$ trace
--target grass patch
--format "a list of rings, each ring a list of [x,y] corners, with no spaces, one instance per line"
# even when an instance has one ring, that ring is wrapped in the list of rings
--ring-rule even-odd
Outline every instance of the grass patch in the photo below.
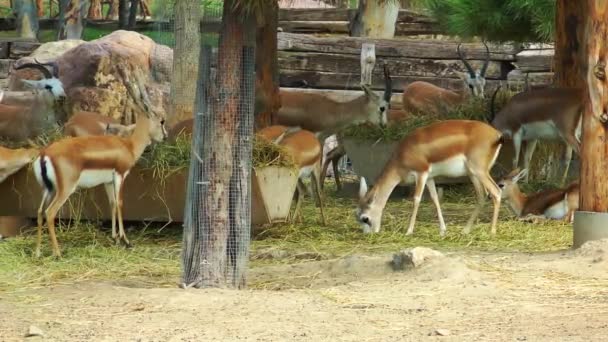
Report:
[[[327,226],[320,226],[318,212],[311,200],[307,197],[303,205],[304,222],[292,224],[276,224],[263,230],[251,243],[252,268],[272,264],[301,262],[300,255],[305,252],[321,255],[322,259],[355,254],[373,254],[391,252],[411,246],[424,246],[446,250],[489,251],[494,252],[546,252],[568,248],[572,241],[572,230],[570,225],[562,222],[552,221],[536,224],[518,222],[504,207],[501,213],[496,237],[492,237],[489,232],[491,205],[487,205],[470,235],[462,235],[461,231],[474,205],[473,191],[468,184],[446,188],[442,206],[448,229],[447,238],[441,239],[438,233],[438,224],[434,207],[429,201],[424,201],[421,206],[414,235],[409,237],[404,235],[412,206],[411,199],[396,198],[389,201],[383,217],[382,233],[373,235],[363,235],[354,218],[355,198],[338,196],[332,188],[333,184],[328,182],[325,195]],[[0,242],[0,292],[15,291],[19,289],[88,281],[116,281],[123,284],[130,283],[140,286],[173,287],[178,283],[180,274],[181,230],[179,225],[168,227],[159,232],[155,226],[139,226],[128,229],[128,235],[135,248],[128,250],[114,245],[106,222],[104,230],[99,230],[100,224],[81,223],[59,229],[58,238],[64,254],[61,260],[53,260],[47,234],[43,238],[43,259],[32,257],[35,246],[35,230],[31,230],[23,236]],[[259,254],[269,250],[281,250],[288,256],[278,259],[255,258]]]

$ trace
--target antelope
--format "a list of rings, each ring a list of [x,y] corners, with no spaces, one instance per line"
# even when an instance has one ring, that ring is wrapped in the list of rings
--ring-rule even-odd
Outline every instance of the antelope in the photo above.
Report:
[[[192,135],[194,123],[194,118],[189,118],[191,119],[186,119],[178,122],[168,130],[168,142],[175,142],[178,137],[182,135],[186,136],[190,138]]]
[[[23,168],[25,166],[29,164],[39,153],[38,149],[34,148],[27,148],[11,149],[0,146],[0,183],[7,179],[7,178]]]
[[[580,150],[580,139],[582,127],[582,118],[583,100],[585,93],[583,89],[571,88],[542,88],[533,89],[514,95],[496,115],[494,111],[494,101],[491,107],[492,116],[491,121],[492,125],[506,136],[512,139],[514,148],[513,169],[518,168],[522,142],[526,142],[523,159],[525,169],[529,169],[531,159],[538,140],[560,140],[566,142],[566,165],[562,180],[562,184],[566,180],[568,173],[573,150],[578,154]],[[498,90],[492,96],[493,101]],[[527,173],[524,180],[528,180]]]
[[[117,135],[125,137],[131,134],[135,127],[135,125],[124,125],[120,124],[115,120],[107,116],[105,116],[95,112],[89,112],[84,111],[73,114],[64,127],[63,132],[65,136],[77,137],[80,136]]]
[[[326,225],[321,190],[321,180],[320,176],[322,152],[322,146],[315,134],[309,131],[301,129],[294,130],[284,126],[277,125],[264,128],[258,131],[257,135],[272,142],[284,147],[293,157],[295,164],[298,168],[298,178],[296,199],[296,203],[292,220],[299,216],[302,196],[307,191],[303,181],[307,176],[311,178],[313,194],[318,205],[319,205],[322,224]]]
[[[489,125],[479,121],[461,120],[447,120],[434,123],[417,129],[403,139],[398,146],[370,191],[364,178],[360,179],[359,202],[356,212],[357,219],[365,233],[380,232],[382,212],[392,191],[398,184],[415,182],[414,205],[406,235],[413,234],[418,210],[425,184],[436,208],[439,221],[439,232],[442,237],[446,235],[446,225],[442,215],[434,179],[439,176],[450,177],[460,177],[468,175],[475,188],[477,196],[477,205],[463,231],[467,235],[484,205],[486,190],[494,202],[494,209],[491,227],[491,233],[495,234],[501,198],[500,190],[489,174],[503,143],[503,139],[501,133]]]
[[[41,151],[40,155],[34,162],[34,172],[38,182],[44,190],[42,199],[38,212],[38,230],[36,250],[36,256],[40,257],[40,252],[43,218],[44,213],[47,223],[54,256],[62,257],[55,234],[55,222],[56,214],[72,193],[78,188],[91,188],[103,184],[109,200],[112,215],[112,236],[118,244],[122,239],[127,246],[131,246],[124,230],[122,216],[122,200],[123,186],[125,178],[142,154],[145,148],[153,142],[161,142],[168,136],[164,126],[164,119],[139,114],[133,133],[128,137],[122,137],[110,135],[98,136],[68,137],[53,143]],[[117,218],[119,231],[117,236],[116,229],[116,222]]]
[[[41,72],[44,78],[41,80],[33,80],[21,79],[21,82],[26,86],[32,89],[48,91],[52,94],[54,98],[58,99],[66,97],[66,94],[62,83],[58,76],[58,67],[55,62],[43,64],[35,60],[35,63],[27,63],[14,67],[14,70],[18,70],[30,68],[35,69]],[[44,65],[51,65],[53,70],[52,74]]]
[[[439,115],[447,109],[452,108],[467,101],[472,96],[479,98],[484,98],[486,81],[485,76],[489,64],[490,54],[487,44],[484,42],[486,53],[486,59],[481,69],[475,70],[467,60],[460,49],[461,43],[457,47],[457,52],[467,71],[467,73],[455,72],[462,80],[463,89],[458,92],[443,88],[427,82],[421,81],[416,81],[409,84],[405,87],[402,97],[403,107],[403,112],[414,113],[421,113],[435,115]]]
[[[526,219],[539,217],[545,219],[564,220],[568,222],[573,222],[574,211],[578,210],[579,202],[579,186],[578,182],[574,182],[562,189],[552,189],[546,190],[530,195],[522,193],[517,182],[526,176],[528,169],[515,169],[499,181],[498,185],[502,192],[502,198],[506,200],[509,205],[518,217]]]
[[[54,101],[49,93],[42,93],[26,94],[26,96],[16,97],[8,99],[4,97],[4,92],[0,91],[0,100],[6,103],[0,103],[0,136],[11,140],[20,141],[37,136],[40,133],[46,128],[55,124],[55,116],[52,107]],[[8,105],[6,102],[12,102]]]

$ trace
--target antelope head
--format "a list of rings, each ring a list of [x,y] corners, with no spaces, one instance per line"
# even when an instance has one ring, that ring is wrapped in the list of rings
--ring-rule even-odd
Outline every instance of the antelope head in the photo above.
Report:
[[[368,187],[365,178],[361,177],[359,193],[359,204],[356,213],[356,218],[360,225],[364,233],[376,233],[380,231],[382,214],[383,209],[382,206],[376,203],[376,192],[372,191],[368,191]]]
[[[460,59],[463,63],[467,71],[463,76],[463,79],[471,91],[474,96],[480,98],[484,98],[485,96],[484,92],[486,83],[485,75],[489,64],[490,54],[487,44],[483,41],[486,51],[486,58],[484,63],[481,69],[475,70],[473,68],[467,60],[461,50],[461,43],[458,45],[457,50]]]
[[[46,90],[50,92],[55,99],[58,99],[66,97],[65,91],[62,83],[58,77],[58,65],[54,62],[43,64],[34,59],[35,63],[26,63],[15,67],[15,70],[30,68],[38,70],[44,75],[44,79],[40,80],[21,80],[25,85],[33,89]],[[44,65],[50,65],[53,69],[52,74]]]
[[[388,119],[388,113],[390,106],[390,101],[392,94],[392,80],[388,68],[385,64],[384,66],[385,86],[384,95],[381,97],[372,90],[370,85],[364,84],[361,86],[366,95],[367,100],[366,105],[366,112],[369,113],[368,120],[370,122],[382,126],[386,126]]]

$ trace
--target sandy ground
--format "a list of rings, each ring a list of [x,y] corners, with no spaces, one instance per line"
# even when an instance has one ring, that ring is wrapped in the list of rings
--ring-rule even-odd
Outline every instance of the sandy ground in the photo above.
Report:
[[[510,254],[474,254],[456,253],[432,260],[418,268],[395,272],[388,264],[392,256],[378,257],[353,256],[337,260],[258,268],[251,271],[251,286],[266,290],[246,290],[148,289],[109,283],[85,283],[2,294],[0,298],[0,341],[59,341],[235,341],[418,341],[422,340],[457,341],[605,341],[608,330],[608,243],[596,243],[575,251],[538,255]],[[45,337],[24,337],[31,324],[42,330]],[[436,329],[445,329],[446,336],[436,336]]]

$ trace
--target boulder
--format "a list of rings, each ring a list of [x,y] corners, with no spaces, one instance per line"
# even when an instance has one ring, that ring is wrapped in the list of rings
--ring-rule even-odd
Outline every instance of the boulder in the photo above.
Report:
[[[416,247],[403,250],[393,255],[392,265],[394,269],[398,270],[402,270],[408,267],[419,267],[425,263],[429,261],[435,259],[442,258],[445,256],[440,252],[429,248],[423,247]]]
[[[58,75],[63,84],[68,98],[67,110],[69,114],[80,110],[96,112],[116,119],[126,124],[132,123],[136,113],[141,107],[141,99],[149,103],[158,115],[167,116],[169,85],[172,66],[173,52],[169,47],[157,44],[152,39],[136,32],[120,30],[96,40],[80,44],[60,55],[55,61],[58,68]]]

